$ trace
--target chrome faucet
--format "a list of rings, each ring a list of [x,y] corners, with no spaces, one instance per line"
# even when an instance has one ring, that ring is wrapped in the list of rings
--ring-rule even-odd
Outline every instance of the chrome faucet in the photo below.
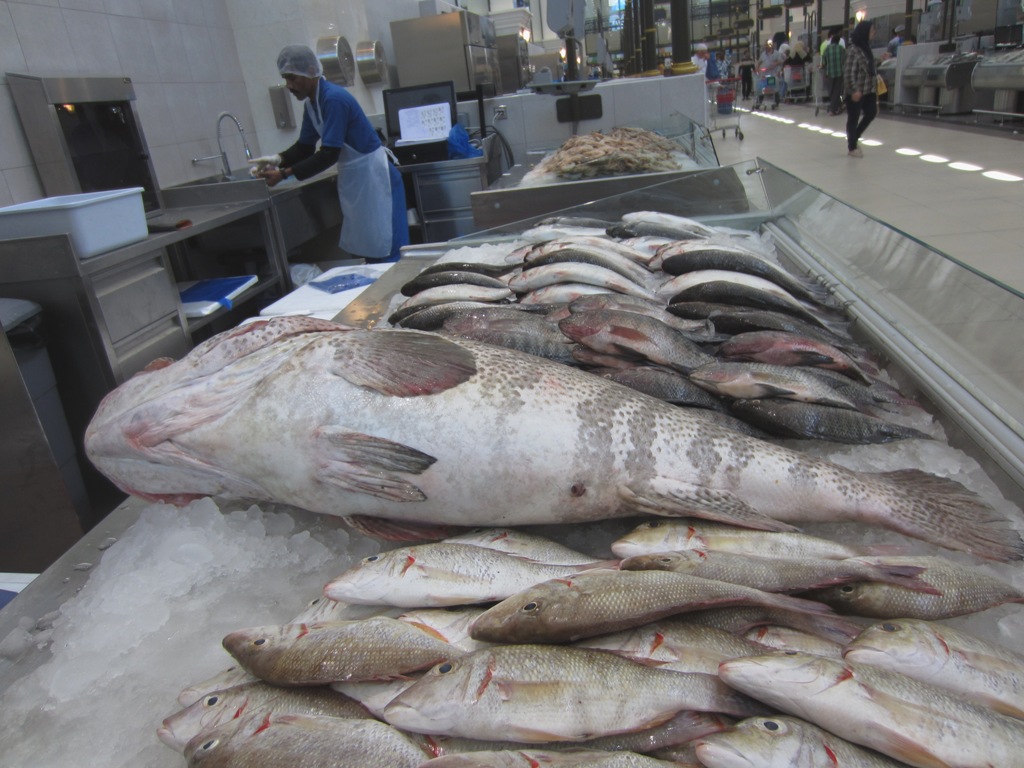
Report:
[[[251,150],[246,140],[244,130],[239,120],[229,112],[225,111],[218,116],[216,127],[216,132],[218,147],[223,166],[223,175],[226,180],[232,180],[230,165],[222,143],[221,130],[221,122],[226,118],[231,119],[234,123],[242,140],[245,156],[247,160],[252,160],[252,155]]]

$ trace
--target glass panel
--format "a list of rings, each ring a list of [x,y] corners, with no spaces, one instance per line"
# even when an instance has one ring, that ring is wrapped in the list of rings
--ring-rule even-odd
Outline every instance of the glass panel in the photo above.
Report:
[[[56,113],[83,193],[137,187],[142,187],[145,211],[152,211],[158,208],[155,183],[150,175],[147,161],[130,102],[85,102],[56,105]]]

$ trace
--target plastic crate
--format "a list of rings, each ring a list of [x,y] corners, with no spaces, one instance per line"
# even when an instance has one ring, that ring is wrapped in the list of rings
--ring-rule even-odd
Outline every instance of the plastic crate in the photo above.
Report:
[[[148,234],[141,187],[51,197],[0,208],[0,225],[4,239],[64,234],[68,234],[77,255],[84,259],[145,239]]]

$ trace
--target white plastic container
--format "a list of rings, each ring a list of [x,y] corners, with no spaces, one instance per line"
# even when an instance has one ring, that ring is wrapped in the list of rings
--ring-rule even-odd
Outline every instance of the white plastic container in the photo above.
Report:
[[[148,234],[141,187],[51,197],[0,208],[0,240],[68,233],[79,258],[87,258],[145,239]]]

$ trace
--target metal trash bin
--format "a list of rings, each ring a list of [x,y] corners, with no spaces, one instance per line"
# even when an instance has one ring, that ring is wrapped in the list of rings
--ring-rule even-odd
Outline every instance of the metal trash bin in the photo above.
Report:
[[[18,431],[16,437],[17,445],[10,448],[17,451],[20,470],[39,481],[43,475],[32,457],[41,458],[48,453],[65,488],[60,496],[70,502],[78,516],[76,523],[89,519],[91,507],[78,462],[78,454],[60,398],[43,331],[43,312],[39,304],[21,299],[0,298],[0,323],[13,359],[13,371],[5,364],[3,374],[5,378],[21,376],[28,401],[24,407],[30,414],[34,411],[38,427]],[[23,515],[57,515],[50,505],[55,499],[38,499],[39,510],[23,509],[18,512]],[[47,494],[58,494],[59,490],[51,487]]]

